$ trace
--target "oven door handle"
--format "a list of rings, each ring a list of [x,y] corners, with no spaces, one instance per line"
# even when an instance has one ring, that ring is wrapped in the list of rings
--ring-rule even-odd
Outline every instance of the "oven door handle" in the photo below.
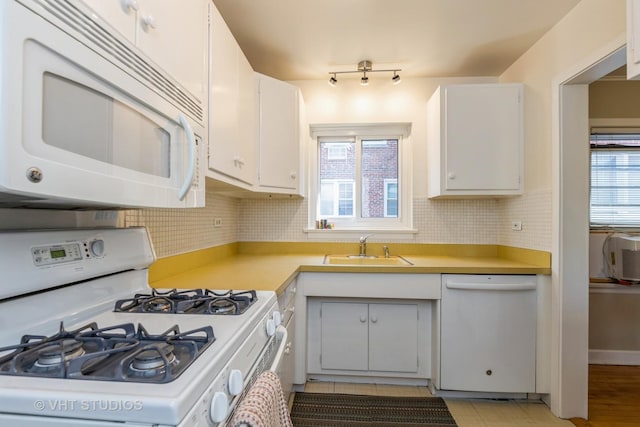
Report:
[[[288,331],[283,325],[279,325],[276,330],[276,339],[281,340],[275,356],[269,370],[278,374],[283,360],[288,338]]]

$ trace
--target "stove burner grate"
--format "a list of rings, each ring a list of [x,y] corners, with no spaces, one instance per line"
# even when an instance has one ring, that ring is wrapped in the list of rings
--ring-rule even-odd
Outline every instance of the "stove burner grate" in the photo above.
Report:
[[[198,289],[179,291],[175,289],[163,292],[153,289],[150,294],[137,294],[131,298],[118,300],[115,305],[114,312],[152,313],[193,314],[224,315],[239,315],[245,313],[257,299],[256,291],[228,291],[221,293],[204,289]]]
[[[8,375],[119,381],[167,383],[175,379],[215,340],[213,329],[209,326],[181,333],[177,325],[158,335],[149,334],[145,328],[139,324],[137,329],[130,323],[99,329],[95,323],[91,323],[75,331],[66,331],[61,323],[60,332],[50,337],[36,336],[24,336],[20,344],[0,349],[0,375]]]

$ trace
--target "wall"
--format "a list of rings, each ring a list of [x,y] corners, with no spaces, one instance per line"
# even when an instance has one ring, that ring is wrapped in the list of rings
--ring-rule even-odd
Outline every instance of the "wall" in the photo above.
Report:
[[[562,123],[559,115],[560,107],[568,108],[567,104],[559,105],[559,84],[580,73],[595,61],[619,47],[626,34],[626,0],[583,0],[499,77],[503,82],[521,82],[525,84],[525,181],[527,193],[537,191],[551,191],[552,215],[558,215],[558,220],[552,219],[552,226],[556,234],[551,236],[552,261],[550,322],[552,331],[550,344],[552,377],[549,402],[553,413],[563,417],[587,417],[588,413],[588,280],[582,280],[588,275],[577,273],[581,268],[587,269],[587,259],[582,243],[563,238],[569,232],[578,235],[576,228],[561,223],[559,218],[566,218],[571,211],[586,208],[586,203],[582,206],[571,205],[572,195],[560,192],[566,186],[558,181],[566,171],[560,167],[568,164],[568,159],[560,156],[564,150],[570,150],[572,146],[556,144],[560,136],[552,133],[559,130],[558,123]],[[577,102],[579,90],[561,92]],[[570,249],[576,242],[580,245],[573,256]],[[567,120],[573,123],[587,118],[578,117]],[[576,272],[576,276],[569,277],[568,272]],[[587,186],[586,182],[574,186]]]
[[[207,188],[206,197],[206,207],[190,209],[145,209],[124,211],[120,213],[124,226],[147,226],[156,254],[159,258],[230,243],[236,242],[239,225],[239,200],[217,194]],[[214,228],[214,218],[222,218],[222,227]]]

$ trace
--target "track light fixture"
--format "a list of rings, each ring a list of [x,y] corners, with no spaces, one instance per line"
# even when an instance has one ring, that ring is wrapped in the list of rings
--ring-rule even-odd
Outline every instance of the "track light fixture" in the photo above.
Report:
[[[368,78],[367,73],[381,72],[393,72],[394,74],[392,78],[393,85],[400,83],[401,79],[399,74],[396,74],[403,70],[399,69],[395,69],[373,70],[371,61],[367,60],[363,60],[358,63],[357,70],[353,71],[337,71],[329,72],[330,75],[332,75],[329,80],[329,84],[334,87],[337,85],[337,74],[341,74],[362,73],[362,76],[360,80],[360,84],[364,86],[368,85],[369,81],[369,76]]]

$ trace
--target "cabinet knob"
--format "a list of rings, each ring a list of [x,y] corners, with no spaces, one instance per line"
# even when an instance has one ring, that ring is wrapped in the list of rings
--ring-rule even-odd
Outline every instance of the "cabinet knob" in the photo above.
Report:
[[[297,177],[297,175],[295,171],[292,171],[290,174],[290,178],[293,180],[295,180]]]
[[[453,180],[457,177],[456,176],[454,173],[449,173],[448,175],[448,179]]]
[[[148,15],[142,18],[142,22],[147,29],[155,29],[156,27],[156,23],[154,18],[152,15]]]
[[[139,10],[139,6],[137,0],[124,0],[123,3],[124,7],[127,9],[133,10],[135,11]]]
[[[377,323],[378,320],[377,317],[371,317],[371,322],[373,323]]]
[[[360,315],[360,321],[361,323],[365,323],[367,320],[366,316],[362,315],[361,317]]]
[[[486,375],[489,376],[493,375],[492,374],[492,369],[491,371],[490,369],[486,371]]]

